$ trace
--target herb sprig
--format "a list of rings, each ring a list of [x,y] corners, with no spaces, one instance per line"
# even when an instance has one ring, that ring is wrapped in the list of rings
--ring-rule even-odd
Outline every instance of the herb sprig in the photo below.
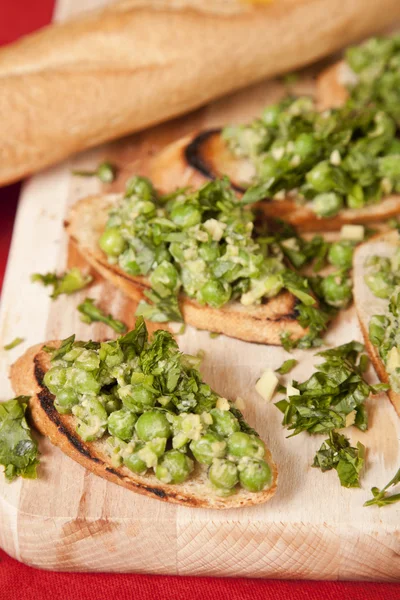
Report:
[[[395,503],[400,501],[400,493],[389,495],[386,493],[389,488],[394,486],[400,483],[400,468],[394,476],[385,487],[381,489],[374,487],[371,490],[373,498],[365,502],[364,506],[376,505],[380,507]]]
[[[83,303],[78,305],[78,310],[81,314],[81,321],[90,324],[94,322],[101,322],[109,326],[117,333],[124,333],[127,329],[126,325],[122,322],[113,318],[111,314],[108,315],[105,313],[98,307],[94,304],[94,300],[90,298],[86,298]]]
[[[38,282],[46,286],[52,286],[53,289],[50,298],[55,299],[62,294],[66,294],[68,295],[76,292],[87,286],[92,282],[93,278],[91,275],[82,273],[77,267],[71,269],[60,275],[53,272],[49,272],[45,274],[36,273],[31,276],[31,282]]]

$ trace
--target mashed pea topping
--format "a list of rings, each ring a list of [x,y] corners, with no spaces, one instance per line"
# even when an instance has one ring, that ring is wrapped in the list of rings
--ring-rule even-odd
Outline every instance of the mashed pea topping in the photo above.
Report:
[[[345,60],[349,71],[344,82],[349,91],[351,104],[355,106],[362,106],[372,103],[389,114],[399,126],[400,122],[400,34],[392,37],[373,37],[360,45],[352,47],[347,50]]]
[[[340,108],[317,112],[311,97],[286,98],[279,103],[266,108],[260,118],[256,119],[249,124],[228,127],[223,130],[223,136],[234,154],[248,158],[254,166],[255,175],[243,198],[245,204],[272,197],[279,201],[288,196],[309,207],[321,218],[332,217],[345,208],[356,209],[379,202],[383,196],[400,191],[400,142],[396,137],[396,124],[392,116],[375,105],[360,107],[350,101]]]
[[[214,180],[196,191],[179,190],[170,196],[159,196],[148,179],[135,177],[128,182],[126,192],[110,211],[105,230],[99,239],[99,245],[111,264],[115,264],[132,276],[147,276],[151,287],[146,293],[148,300],[140,303],[137,314],[156,322],[182,321],[178,298],[181,291],[202,305],[220,308],[231,301],[239,301],[245,306],[258,304],[286,289],[298,298],[298,320],[302,326],[309,327],[309,332],[297,343],[302,347],[309,347],[318,343],[320,332],[324,330],[335,309],[345,307],[352,298],[349,271],[354,244],[350,242],[327,243],[321,235],[305,241],[291,227],[281,223],[273,229],[255,228],[255,214],[238,199],[230,187],[228,180]],[[312,263],[316,272],[328,262],[337,268],[336,272],[323,279],[318,276],[306,276],[301,270]],[[283,341],[287,346],[293,343],[285,333]]]
[[[388,308],[385,314],[374,315],[371,319],[369,325],[369,338],[376,347],[389,375],[390,385],[394,391],[400,392],[400,246],[391,258],[380,256],[372,256],[366,260],[367,273],[364,280],[376,297],[388,300]]]
[[[44,376],[44,384],[55,397],[54,405],[61,414],[71,414],[76,418],[76,432],[86,443],[104,439],[113,464],[118,467],[123,465],[136,474],[145,474],[150,471],[162,482],[176,484],[186,481],[194,471],[196,463],[207,465],[211,487],[220,495],[231,495],[241,487],[251,492],[258,492],[271,486],[271,469],[265,460],[266,446],[244,420],[239,410],[212,390],[201,378],[198,358],[180,353],[171,333],[158,329],[150,342],[144,321],[139,316],[134,330],[114,341],[104,342],[76,342],[74,336],[64,340],[58,349],[46,348],[52,354],[52,366]]]

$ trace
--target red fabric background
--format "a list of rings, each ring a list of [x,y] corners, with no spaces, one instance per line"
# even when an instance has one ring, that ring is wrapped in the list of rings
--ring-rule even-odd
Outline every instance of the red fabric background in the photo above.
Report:
[[[323,582],[295,582],[230,579],[222,579],[133,575],[83,574],[63,574],[40,571],[23,565],[12,559],[0,550],[0,600],[45,600],[49,598],[62,598],[66,600],[82,600],[86,599],[107,600],[112,597],[124,600],[135,598],[139,600],[167,599],[180,600],[228,600],[287,600],[337,600],[341,599],[358,600],[394,600],[400,598],[400,591],[396,584],[378,584]],[[5,44],[45,24],[51,19],[53,0],[0,0],[0,44]],[[0,289],[1,289],[19,191],[19,184],[0,189]]]

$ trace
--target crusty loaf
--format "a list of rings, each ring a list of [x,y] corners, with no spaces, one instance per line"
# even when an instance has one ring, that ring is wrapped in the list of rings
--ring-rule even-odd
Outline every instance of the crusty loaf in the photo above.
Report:
[[[396,230],[375,236],[368,241],[357,248],[354,257],[354,300],[356,309],[364,339],[366,348],[371,360],[380,379],[383,383],[388,383],[389,378],[384,365],[375,346],[371,342],[369,338],[369,323],[372,316],[376,314],[386,314],[388,307],[388,302],[375,296],[365,283],[364,279],[365,271],[365,260],[370,256],[378,255],[381,256],[391,256],[398,243],[399,237]],[[400,417],[400,394],[392,390],[388,390],[388,395]]]
[[[96,13],[88,13],[70,22],[50,26],[0,51],[0,113],[3,117],[0,126],[0,184],[15,180],[62,159],[70,154],[186,112],[224,94],[266,77],[299,67],[382,28],[400,16],[400,3],[396,0],[276,0],[254,4],[249,0],[121,0]]]
[[[155,186],[164,193],[170,192],[181,186],[188,186],[199,187],[210,177],[228,176],[237,192],[244,191],[243,182],[250,179],[252,168],[248,161],[243,158],[237,158],[230,152],[220,134],[219,130],[197,132],[178,140],[164,148],[152,161],[151,170],[151,178]],[[391,195],[376,204],[357,209],[343,209],[335,217],[327,218],[318,217],[311,209],[304,205],[297,204],[293,198],[287,197],[282,200],[266,200],[258,203],[257,208],[268,218],[278,218],[287,221],[302,231],[334,231],[340,229],[344,224],[357,223],[373,223],[385,220],[400,213],[400,195]]]
[[[180,306],[185,322],[197,328],[216,332],[247,341],[281,345],[280,334],[286,330],[293,335],[293,339],[300,339],[307,331],[296,321],[296,308],[298,301],[290,292],[283,291],[278,295],[259,305],[246,307],[237,302],[231,302],[219,309],[201,305],[186,296],[181,297]],[[105,278],[134,300],[139,301],[144,298],[144,291],[151,286],[146,278],[130,276],[117,266],[110,265],[107,258],[98,246],[99,237],[104,230],[109,210],[114,202],[118,201],[119,195],[93,196],[77,202],[72,208],[68,216],[66,227],[70,238],[84,258]]]
[[[38,344],[27,351],[11,368],[11,383],[16,394],[32,396],[29,402],[30,415],[36,428],[67,455],[87,469],[97,475],[137,493],[168,502],[192,507],[217,509],[238,508],[266,502],[272,497],[276,490],[277,482],[277,469],[268,450],[265,459],[271,467],[272,475],[272,484],[267,490],[257,493],[251,493],[240,487],[235,495],[225,498],[219,497],[208,483],[207,468],[198,464],[190,479],[180,485],[163,484],[152,474],[136,475],[124,466],[115,468],[111,463],[109,456],[105,450],[105,439],[94,442],[85,442],[77,435],[75,417],[58,413],[54,406],[54,397],[42,383],[44,375],[51,365],[48,353],[42,350],[43,344]],[[48,342],[56,347],[60,342]]]

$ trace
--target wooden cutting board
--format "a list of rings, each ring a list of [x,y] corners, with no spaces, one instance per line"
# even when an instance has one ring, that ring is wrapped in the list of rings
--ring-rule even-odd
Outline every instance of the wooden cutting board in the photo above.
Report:
[[[178,339],[181,350],[194,353],[203,348],[206,352],[202,370],[205,379],[224,397],[242,396],[246,401],[245,416],[266,440],[279,467],[279,488],[273,499],[265,505],[240,510],[214,511],[174,506],[140,496],[90,474],[40,437],[41,462],[38,480],[7,483],[0,476],[0,545],[11,555],[28,564],[51,570],[135,572],[190,575],[243,576],[278,578],[397,580],[400,576],[399,506],[362,508],[373,485],[384,486],[400,465],[400,422],[385,393],[368,400],[371,428],[366,434],[351,428],[351,442],[361,441],[369,449],[361,489],[349,490],[341,488],[335,471],[323,474],[310,465],[324,437],[303,434],[288,440],[281,424],[281,414],[272,403],[267,404],[255,393],[254,384],[266,366],[275,369],[289,356],[280,348],[251,344],[221,336],[212,340],[208,334],[189,327]],[[132,326],[136,306],[98,277],[89,290],[51,302],[45,289],[30,282],[31,273],[63,270],[67,264],[82,264],[82,258],[69,250],[62,224],[71,205],[82,196],[102,191],[96,180],[73,177],[70,170],[94,167],[104,156],[120,165],[119,178],[108,190],[121,189],[127,177],[135,173],[147,174],[152,155],[168,143],[194,129],[246,121],[285,92],[283,84],[273,80],[216,102],[197,112],[96,151],[86,153],[31,179],[24,187],[18,211],[1,305],[0,338],[0,400],[13,397],[8,378],[9,365],[30,345],[48,339],[63,338],[75,332],[80,339],[111,337],[112,332],[102,324],[88,325],[81,323],[76,307],[87,295],[96,299],[103,308]],[[362,337],[352,308],[342,314],[326,338],[332,346]],[[312,351],[295,351],[299,363],[290,376],[301,381],[308,377],[316,361]],[[313,92],[312,74],[308,72],[296,87],[296,92]],[[17,336],[25,337],[24,344],[7,353],[2,347]],[[58,17],[70,13],[70,3],[66,0],[58,5]]]

